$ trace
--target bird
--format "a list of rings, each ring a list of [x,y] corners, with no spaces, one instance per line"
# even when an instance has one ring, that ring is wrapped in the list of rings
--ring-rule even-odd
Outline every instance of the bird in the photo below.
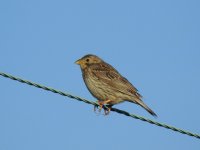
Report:
[[[103,107],[103,106],[107,106],[107,112],[104,108],[105,116],[109,114],[112,107],[112,106],[126,101],[129,102],[139,105],[152,115],[156,117],[157,117],[156,113],[151,109],[142,101],[142,97],[139,93],[137,89],[124,77],[112,66],[99,57],[95,55],[91,54],[87,54],[81,58],[74,62],[79,65],[81,70],[83,79],[85,84],[87,88],[94,97],[96,98],[100,108],[99,107],[100,112]]]

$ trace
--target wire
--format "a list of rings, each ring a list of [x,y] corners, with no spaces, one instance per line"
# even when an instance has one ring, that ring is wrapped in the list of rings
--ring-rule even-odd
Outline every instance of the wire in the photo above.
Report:
[[[69,97],[70,98],[75,99],[79,101],[85,102],[85,103],[93,105],[97,107],[99,106],[98,103],[91,101],[85,99],[80,97],[76,96],[60,91],[53,88],[47,87],[33,82],[16,77],[13,76],[6,73],[0,72],[0,75],[7,78],[18,81],[19,82],[27,84],[31,86],[32,86],[43,89],[43,90],[50,91],[54,93],[60,94],[60,95]],[[147,119],[143,117],[132,114],[123,110],[118,109],[114,108],[111,108],[111,111],[116,112],[123,115],[128,116],[132,118],[138,119],[142,121],[147,122],[154,125],[159,126],[164,128],[169,129],[173,131],[178,132],[182,134],[183,134],[200,139],[200,135],[198,134],[193,133],[188,131],[171,126],[148,119]],[[105,107],[104,105],[104,109],[107,109],[106,105]]]

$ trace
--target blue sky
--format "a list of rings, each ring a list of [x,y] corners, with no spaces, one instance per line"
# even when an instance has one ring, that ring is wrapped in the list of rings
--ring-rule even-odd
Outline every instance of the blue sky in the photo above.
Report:
[[[199,17],[200,11],[200,2],[196,0],[176,0],[160,1],[156,0],[150,1],[146,0],[140,1],[129,0],[125,1],[113,0],[108,1],[104,0],[99,1],[95,0],[74,1],[60,0],[55,1],[49,0],[37,0],[33,1],[17,0],[0,1],[0,16],[1,20],[0,27],[0,71],[4,72],[48,86],[91,100],[95,100],[87,90],[83,82],[80,68],[73,62],[87,53],[96,54],[112,65],[124,76],[137,87],[144,98],[144,102],[157,113],[158,119],[154,118],[140,107],[130,103],[124,103],[114,107],[161,122],[200,134],[200,120],[199,116],[200,96],[199,92],[200,86],[200,21]],[[74,149],[79,150],[86,149],[90,150],[113,149],[117,150],[126,149],[180,149],[185,150],[190,149],[195,150],[200,148],[200,140],[177,133],[111,112],[110,116],[96,115],[93,111],[93,107],[80,102],[0,77],[0,116],[1,120],[0,127],[0,150],[36,150]]]

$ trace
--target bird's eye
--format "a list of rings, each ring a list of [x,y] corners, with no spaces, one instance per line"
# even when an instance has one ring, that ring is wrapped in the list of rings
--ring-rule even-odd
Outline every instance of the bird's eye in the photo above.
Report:
[[[89,59],[86,59],[86,62],[89,62]]]

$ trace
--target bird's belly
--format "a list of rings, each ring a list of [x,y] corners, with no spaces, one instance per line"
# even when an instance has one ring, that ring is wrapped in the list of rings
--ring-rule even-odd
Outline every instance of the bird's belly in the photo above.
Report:
[[[107,100],[115,100],[117,96],[114,93],[116,92],[113,92],[113,90],[109,88],[107,84],[99,81],[97,78],[87,78],[85,81],[85,83],[87,87],[91,94],[99,100],[101,101],[102,99],[102,101]]]

